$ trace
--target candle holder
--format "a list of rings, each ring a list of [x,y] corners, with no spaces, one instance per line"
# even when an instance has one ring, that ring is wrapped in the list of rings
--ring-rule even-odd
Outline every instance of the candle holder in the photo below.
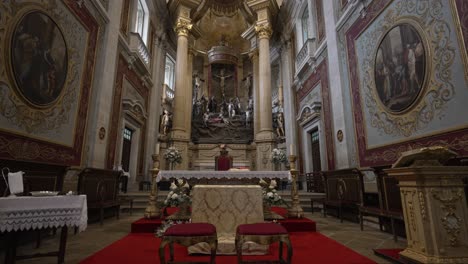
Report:
[[[156,179],[159,172],[159,155],[155,154],[152,155],[153,165],[153,169],[151,170],[152,174],[152,182],[148,205],[145,211],[144,217],[147,218],[159,218],[161,214],[161,212],[159,208],[158,209],[157,201],[158,191]]]
[[[297,157],[294,155],[290,155],[288,158],[290,165],[290,170],[292,181],[291,193],[292,203],[291,207],[288,210],[288,217],[291,218],[302,218],[304,213],[304,212],[299,202],[299,197],[297,187],[297,178],[298,172],[296,169],[296,163]]]

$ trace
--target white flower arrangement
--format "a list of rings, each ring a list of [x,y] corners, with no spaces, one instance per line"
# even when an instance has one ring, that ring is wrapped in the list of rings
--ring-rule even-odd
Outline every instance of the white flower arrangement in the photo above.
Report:
[[[274,164],[278,164],[285,163],[285,165],[288,161],[285,151],[281,149],[275,148],[272,151],[271,156],[271,160]]]
[[[276,180],[272,179],[269,184],[265,181],[262,178],[259,183],[262,188],[263,196],[264,201],[270,205],[276,205],[285,204],[285,202],[282,198],[277,192],[276,188],[277,184]]]
[[[189,203],[191,202],[190,191],[190,185],[186,181],[182,179],[178,179],[177,182],[172,182],[170,188],[171,191],[168,194],[164,202],[165,206],[174,206],[176,207],[183,203]]]
[[[167,149],[164,154],[164,158],[171,164],[178,163],[180,164],[182,162],[182,158],[180,152],[176,147],[172,146]]]

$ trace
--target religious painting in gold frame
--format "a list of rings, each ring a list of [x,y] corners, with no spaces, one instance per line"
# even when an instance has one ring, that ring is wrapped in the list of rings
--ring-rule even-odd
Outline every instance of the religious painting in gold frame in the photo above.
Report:
[[[378,46],[374,61],[374,79],[377,96],[382,104],[388,111],[396,114],[401,113],[408,109],[414,104],[424,88],[426,76],[426,62],[428,58],[426,56],[426,49],[423,39],[417,29],[412,25],[408,23],[400,23],[389,29],[384,35]]]
[[[22,97],[33,106],[42,107],[46,107],[57,101],[64,88],[67,77],[68,67],[68,55],[66,42],[63,33],[55,21],[45,13],[39,10],[31,10],[23,15],[18,21],[13,30],[11,42],[11,67],[14,79],[18,90]]]

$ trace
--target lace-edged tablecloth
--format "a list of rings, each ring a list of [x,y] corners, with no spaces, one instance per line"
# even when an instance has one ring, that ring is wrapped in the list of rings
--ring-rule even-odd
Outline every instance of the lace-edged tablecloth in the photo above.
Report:
[[[86,195],[71,195],[69,196],[35,197],[10,197],[0,198],[0,232],[47,228],[69,226],[78,226],[80,232],[85,230],[87,226],[87,204]]]
[[[266,178],[275,179],[277,178],[282,179],[287,179],[291,182],[291,176],[290,171],[179,171],[161,170],[156,179],[157,182],[164,178],[166,179],[175,178],[183,178],[188,179],[192,178],[201,179],[219,179],[223,178],[234,179]]]

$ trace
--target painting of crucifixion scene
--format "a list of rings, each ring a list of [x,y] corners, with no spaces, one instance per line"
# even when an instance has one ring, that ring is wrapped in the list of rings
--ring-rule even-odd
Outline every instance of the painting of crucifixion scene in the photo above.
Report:
[[[413,26],[409,24],[400,24],[389,31],[383,39],[378,48],[375,61],[375,83],[377,92],[380,99],[387,109],[393,112],[399,112],[408,108],[415,100],[422,89],[425,76],[425,65],[426,61],[425,54],[425,49],[420,36]]]

